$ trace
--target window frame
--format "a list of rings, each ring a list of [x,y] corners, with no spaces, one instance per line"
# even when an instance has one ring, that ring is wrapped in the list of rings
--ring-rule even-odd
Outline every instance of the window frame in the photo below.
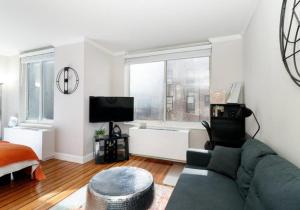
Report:
[[[23,123],[34,124],[44,124],[49,125],[53,124],[54,120],[54,115],[52,119],[43,118],[44,101],[43,88],[44,88],[43,81],[43,76],[44,72],[43,68],[43,64],[50,61],[54,63],[54,50],[55,49],[51,48],[45,50],[32,52],[21,55],[20,58],[21,58],[20,63],[22,72],[21,76],[22,76],[20,80],[21,84],[22,93],[24,98],[23,99],[21,110],[21,117],[20,121]],[[28,97],[29,93],[28,88],[28,69],[27,65],[31,63],[40,63],[40,80],[39,103],[39,115],[38,119],[28,119]],[[47,55],[48,53],[49,57],[45,58],[39,58],[33,61],[22,61],[22,58],[26,58],[34,56],[40,56]],[[53,69],[53,76],[55,73],[55,69]],[[54,80],[53,82],[53,90],[54,88]]]
[[[167,70],[167,62],[171,60],[191,59],[196,58],[202,58],[204,57],[209,58],[209,70],[208,68],[209,74],[209,86],[208,91],[210,96],[211,84],[211,69],[212,65],[211,60],[211,55],[206,55],[204,56],[190,56],[179,58],[162,59],[161,62],[164,62],[164,93],[163,97],[164,97],[163,109],[164,111],[163,120],[134,120],[134,122],[151,122],[155,124],[156,123],[170,123],[179,124],[181,123],[193,125],[199,122],[187,121],[177,121],[167,120]],[[160,60],[150,61],[145,60],[147,61],[143,62],[139,61],[140,62],[127,63],[125,66],[125,71],[127,76],[125,79],[125,94],[126,96],[130,96],[130,76],[131,72],[130,69],[130,65],[135,64],[139,64],[157,62]]]

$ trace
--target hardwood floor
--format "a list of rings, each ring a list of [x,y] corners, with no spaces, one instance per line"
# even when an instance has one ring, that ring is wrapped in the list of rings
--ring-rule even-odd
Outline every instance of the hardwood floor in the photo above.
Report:
[[[39,182],[27,179],[18,179],[8,183],[0,187],[0,209],[10,209],[8,210],[17,209],[47,209],[59,202],[88,183],[92,176],[100,171],[111,167],[120,166],[134,166],[144,168],[152,173],[156,183],[161,184],[165,176],[172,165],[171,162],[155,160],[147,158],[132,156],[129,161],[107,164],[96,165],[93,161],[83,164],[78,164],[54,159],[42,163],[43,169],[48,179]]]

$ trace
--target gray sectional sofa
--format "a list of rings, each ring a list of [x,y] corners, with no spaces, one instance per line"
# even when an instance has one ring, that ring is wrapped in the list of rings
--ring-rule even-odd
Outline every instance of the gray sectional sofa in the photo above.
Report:
[[[187,165],[181,175],[168,203],[166,210],[300,210],[300,169],[276,154],[271,148],[259,141],[250,139],[244,144],[241,150],[240,165],[237,172],[237,178],[234,180],[221,174],[206,169],[212,155],[212,151],[200,150],[191,150],[187,151]]]

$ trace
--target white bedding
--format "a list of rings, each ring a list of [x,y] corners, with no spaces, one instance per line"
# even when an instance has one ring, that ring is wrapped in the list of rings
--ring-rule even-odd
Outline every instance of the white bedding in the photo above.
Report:
[[[33,173],[38,166],[39,164],[39,162],[35,160],[31,161],[23,161],[16,163],[10,164],[6,166],[0,167],[0,177],[4,176],[5,175],[9,174],[13,172],[18,171],[25,168],[32,166],[31,174],[33,174]]]

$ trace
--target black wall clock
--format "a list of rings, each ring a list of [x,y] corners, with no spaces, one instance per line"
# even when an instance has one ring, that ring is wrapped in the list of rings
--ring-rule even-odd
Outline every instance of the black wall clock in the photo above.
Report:
[[[70,94],[74,93],[77,89],[79,84],[79,78],[78,74],[75,69],[74,69],[70,67],[65,67],[59,71],[57,75],[56,82],[57,87],[60,92],[64,94]]]
[[[300,31],[300,0],[283,0],[281,11],[280,24],[280,47],[282,59],[284,64],[287,71],[294,83],[300,86],[300,74],[298,64],[300,61]]]

